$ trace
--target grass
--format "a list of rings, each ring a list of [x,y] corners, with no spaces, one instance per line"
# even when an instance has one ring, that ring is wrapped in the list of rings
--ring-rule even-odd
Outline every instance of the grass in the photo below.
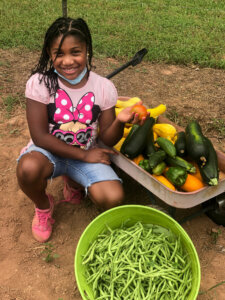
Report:
[[[42,260],[43,259],[46,263],[50,263],[51,262],[60,256],[56,253],[54,253],[54,246],[50,243],[45,243],[43,247],[44,248],[42,252],[41,253],[43,256]]]
[[[217,284],[213,286],[205,291],[200,291],[199,294],[200,295],[206,294],[207,293],[213,289],[216,288],[221,285],[225,284],[225,281],[222,281]]]
[[[181,123],[182,119],[182,117],[180,117],[178,113],[175,109],[171,109],[170,111],[166,113],[166,117],[172,121],[174,123],[180,126],[184,125]]]
[[[144,47],[148,49],[148,53],[145,57],[146,61],[185,64],[196,64],[206,67],[225,68],[225,25],[224,21],[225,13],[225,1],[201,0],[128,0],[124,1],[116,0],[96,0],[78,1],[67,0],[68,15],[74,18],[81,17],[87,21],[92,33],[95,56],[104,56],[120,58],[125,57],[131,57],[139,50]],[[7,48],[23,46],[31,50],[40,50],[45,30],[56,18],[62,15],[62,6],[61,0],[39,0],[35,1],[27,0],[0,0],[0,44],[2,48]]]
[[[3,99],[3,106],[7,114],[7,116],[8,118],[11,114],[15,106],[16,105],[20,102],[18,97],[12,96],[10,95],[4,98]]]
[[[217,118],[218,119],[213,118],[212,121],[212,127],[218,131],[219,135],[219,137],[222,138],[220,139],[225,138],[225,123],[223,119]]]

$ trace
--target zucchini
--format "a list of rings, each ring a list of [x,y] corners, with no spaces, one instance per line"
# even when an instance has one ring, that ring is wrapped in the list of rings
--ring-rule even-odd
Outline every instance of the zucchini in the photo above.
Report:
[[[156,140],[156,142],[160,147],[162,149],[171,157],[175,157],[176,155],[176,149],[174,145],[171,141],[166,138],[162,137],[158,137]]]
[[[219,175],[218,160],[216,152],[211,141],[207,138],[205,138],[206,140],[207,147],[209,151],[209,154],[207,162],[202,167],[200,164],[200,173],[203,179],[203,181],[209,185],[214,186],[218,184],[219,180]]]
[[[188,162],[184,159],[178,156],[174,157],[176,158],[168,157],[167,156],[166,161],[168,165],[176,167],[177,166],[179,166],[185,168],[187,172],[192,173],[196,173],[196,169],[194,165]]]
[[[166,158],[166,152],[163,150],[159,149],[158,151],[149,155],[149,165],[151,169],[153,169]]]
[[[178,156],[181,157],[185,157],[186,155],[186,136],[184,131],[180,131],[182,132],[178,132],[177,137],[177,139],[174,145],[175,145],[176,151]]]
[[[186,147],[188,156],[191,158],[196,162],[202,166],[206,163],[209,155],[208,146],[206,142],[206,138],[203,134],[200,126],[198,122],[196,121],[191,121],[186,127],[185,131],[186,135]]]
[[[150,129],[153,125],[154,119],[152,118],[148,118],[144,123],[144,124],[138,127],[131,135],[130,137],[128,134],[129,140],[128,138],[127,143],[125,139],[125,145],[122,145],[121,149],[121,153],[128,157],[128,158],[132,159],[136,157],[140,154],[144,152],[143,151],[146,145],[147,137],[148,133]]]
[[[146,146],[144,150],[145,157],[146,155],[147,157],[151,154],[156,152],[156,149],[154,143],[153,128],[152,128],[155,122],[155,120],[153,117],[152,120],[153,124],[148,133],[147,138]]]
[[[121,147],[120,152],[123,154],[126,148],[126,146],[130,140],[135,131],[141,126],[137,124],[134,124],[131,129],[129,133],[125,139]]]

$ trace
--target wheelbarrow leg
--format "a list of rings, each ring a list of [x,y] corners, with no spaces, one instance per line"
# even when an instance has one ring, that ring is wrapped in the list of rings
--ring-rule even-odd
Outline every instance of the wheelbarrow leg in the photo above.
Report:
[[[203,208],[192,214],[186,217],[185,217],[179,221],[177,222],[180,224],[182,224],[195,218],[209,211],[214,209],[215,208],[215,204],[213,204],[208,206],[204,208]]]

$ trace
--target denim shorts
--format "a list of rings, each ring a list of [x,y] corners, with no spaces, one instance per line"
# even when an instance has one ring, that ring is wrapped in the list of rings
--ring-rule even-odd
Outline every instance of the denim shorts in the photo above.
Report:
[[[23,155],[32,151],[36,151],[41,153],[47,157],[54,167],[53,173],[49,179],[51,179],[59,176],[66,175],[76,182],[82,185],[87,192],[87,188],[91,186],[94,183],[104,181],[119,180],[121,183],[122,181],[117,175],[111,166],[106,164],[98,163],[89,163],[78,160],[65,158],[54,155],[46,150],[42,148],[36,146],[33,144],[20,155],[17,161],[19,161]]]

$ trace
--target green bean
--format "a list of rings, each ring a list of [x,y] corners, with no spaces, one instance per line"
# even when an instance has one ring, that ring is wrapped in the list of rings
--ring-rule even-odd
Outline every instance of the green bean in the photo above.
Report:
[[[93,259],[95,248],[97,245],[97,241],[95,240],[89,249],[84,258],[82,263],[85,264],[91,260],[93,260]],[[86,261],[85,259],[86,257]]]
[[[181,243],[180,238],[176,238],[172,232],[160,226],[138,222],[131,226],[127,227],[128,221],[120,228],[112,229],[106,225],[106,231],[98,236],[96,240],[91,245],[83,259],[83,263],[86,267],[87,283],[91,285],[94,292],[95,299],[104,299],[108,300],[125,299],[174,299],[182,299],[182,294],[188,295],[191,289],[192,278],[191,265],[189,261],[189,256],[185,253]]]

